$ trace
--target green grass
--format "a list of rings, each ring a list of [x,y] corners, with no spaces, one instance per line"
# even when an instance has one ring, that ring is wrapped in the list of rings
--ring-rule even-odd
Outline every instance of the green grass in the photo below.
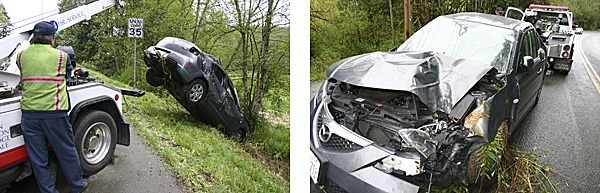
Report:
[[[289,161],[290,155],[290,131],[289,127],[279,124],[275,124],[275,127],[263,120],[259,125],[255,126],[255,130],[250,134],[248,141],[254,144],[254,147],[256,147],[263,152],[273,158],[278,159]]]
[[[173,97],[158,97],[151,92],[142,97],[126,97],[126,105],[124,105],[124,114],[128,120],[158,153],[174,169],[180,182],[188,187],[194,192],[289,192],[289,181],[269,170],[263,161],[244,151],[243,145],[230,140],[217,130],[193,119],[191,115],[181,107]],[[275,128],[275,135],[284,135],[273,142],[264,142],[264,149],[274,152],[282,151],[285,147],[285,129]],[[110,79],[103,75],[95,72],[91,72],[91,77],[95,77],[113,86],[128,87],[124,84]],[[289,161],[289,128],[287,134],[287,154]],[[268,150],[274,147],[278,150]]]

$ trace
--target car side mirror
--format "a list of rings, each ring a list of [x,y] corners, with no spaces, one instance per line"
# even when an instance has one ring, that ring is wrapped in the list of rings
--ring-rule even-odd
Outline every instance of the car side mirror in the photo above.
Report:
[[[524,69],[528,69],[527,70],[531,68],[532,66],[533,68],[534,62],[534,61],[532,57],[530,56],[524,56],[523,59],[523,64],[522,66],[526,68]]]

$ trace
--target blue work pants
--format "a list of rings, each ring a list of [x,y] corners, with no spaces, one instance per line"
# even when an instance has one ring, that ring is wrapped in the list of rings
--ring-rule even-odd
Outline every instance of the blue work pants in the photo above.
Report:
[[[48,142],[50,143],[61,167],[64,175],[70,187],[72,193],[78,193],[83,187],[83,176],[78,156],[74,142],[74,137],[71,125],[68,121],[68,114],[64,111],[29,111],[23,110],[21,126],[25,142],[26,147],[29,157],[39,188],[42,193],[58,193],[54,185],[54,181],[52,180],[51,173],[48,162]]]

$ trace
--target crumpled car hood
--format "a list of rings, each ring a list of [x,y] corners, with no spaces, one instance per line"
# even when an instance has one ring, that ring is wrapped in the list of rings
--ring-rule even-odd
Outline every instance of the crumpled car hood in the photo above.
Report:
[[[430,52],[373,52],[344,59],[334,64],[327,68],[326,73],[327,77],[358,86],[382,89],[408,91],[418,96],[423,103],[433,110],[440,110],[449,113],[453,106],[487,73],[493,67],[475,61],[464,59],[459,59],[446,55]]]

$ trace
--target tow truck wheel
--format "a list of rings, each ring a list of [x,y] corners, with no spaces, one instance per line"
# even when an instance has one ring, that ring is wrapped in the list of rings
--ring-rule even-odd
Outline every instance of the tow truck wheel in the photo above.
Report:
[[[194,104],[203,100],[206,96],[208,89],[205,82],[199,79],[195,79],[189,83],[184,86],[185,96],[185,100],[189,102],[187,103]]]
[[[2,172],[0,175],[0,193],[4,193],[5,192],[10,188],[11,184],[21,173],[23,168],[22,168],[21,164],[20,164],[13,166],[2,171]]]
[[[100,171],[110,163],[116,146],[117,139],[116,124],[112,117],[107,112],[96,110],[85,112],[85,113],[75,121],[74,127],[75,131],[75,144],[80,158],[80,162],[84,176],[90,176]]]

